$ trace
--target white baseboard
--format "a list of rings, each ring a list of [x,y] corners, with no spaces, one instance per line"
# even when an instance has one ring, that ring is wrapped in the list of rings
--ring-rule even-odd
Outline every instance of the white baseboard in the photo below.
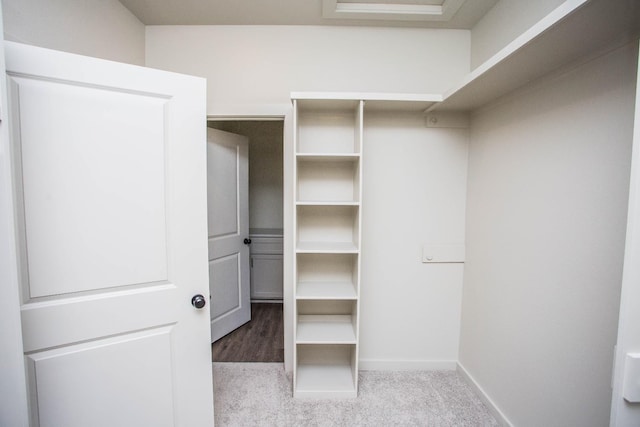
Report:
[[[446,370],[451,371],[456,369],[457,362],[454,360],[399,360],[395,359],[391,360],[379,359],[359,359],[359,369],[366,371],[374,371],[378,370],[383,371],[400,371],[423,370]]]
[[[471,387],[478,397],[482,400],[494,417],[503,427],[513,427],[513,425],[504,414],[487,394],[484,390],[461,364],[457,361],[457,371],[461,376]]]

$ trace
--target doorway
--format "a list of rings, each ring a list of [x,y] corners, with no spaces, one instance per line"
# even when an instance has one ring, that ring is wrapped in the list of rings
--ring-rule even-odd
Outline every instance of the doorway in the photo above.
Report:
[[[228,334],[212,343],[212,359],[217,362],[284,362],[283,289],[283,146],[284,119],[275,120],[271,119],[235,120],[209,120],[207,127],[247,137],[249,141],[249,184],[248,188],[249,210],[249,227],[251,320]]]

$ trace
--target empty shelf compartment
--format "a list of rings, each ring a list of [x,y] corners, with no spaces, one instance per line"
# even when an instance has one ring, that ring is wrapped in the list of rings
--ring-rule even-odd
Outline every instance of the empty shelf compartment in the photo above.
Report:
[[[310,252],[317,251],[321,253],[357,252],[359,244],[359,207],[355,206],[297,206],[297,244],[296,248],[298,252]]]
[[[296,257],[296,299],[357,299],[358,267],[358,256],[354,254],[309,254],[299,253]]]
[[[335,110],[323,107],[319,104],[306,109],[303,102],[298,102],[298,132],[297,153],[356,153],[360,152],[358,109],[358,103],[351,101],[347,105]]]
[[[355,344],[357,340],[357,323],[356,302],[347,300],[298,300],[297,304],[296,342],[310,344]]]
[[[295,398],[312,398],[357,397],[357,373],[355,345],[312,345],[300,344],[296,346],[297,356],[297,368],[294,394]]]
[[[297,203],[333,203],[340,204],[348,203],[357,204],[360,199],[360,188],[359,163],[357,157],[333,157],[328,160],[315,156],[311,157],[299,157],[297,164]]]

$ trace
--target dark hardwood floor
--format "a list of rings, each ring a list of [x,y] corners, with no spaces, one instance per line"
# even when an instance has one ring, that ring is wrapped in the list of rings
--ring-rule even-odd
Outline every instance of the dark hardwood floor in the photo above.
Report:
[[[282,304],[274,303],[251,303],[252,320],[212,344],[212,360],[216,362],[284,362],[283,311]]]

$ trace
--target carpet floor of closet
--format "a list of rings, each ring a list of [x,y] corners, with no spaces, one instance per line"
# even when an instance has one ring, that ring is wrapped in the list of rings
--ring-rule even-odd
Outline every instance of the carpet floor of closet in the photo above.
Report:
[[[284,340],[283,317],[283,305],[278,303],[251,303],[251,321],[223,337],[212,344],[212,360],[216,362],[284,362]]]
[[[361,371],[359,375],[359,391],[357,399],[331,400],[296,400],[292,398],[291,378],[285,373],[283,363],[213,363],[214,376],[215,426],[222,427],[276,426],[281,427],[328,426],[368,426],[383,427],[388,426],[479,427],[499,425],[473,391],[455,371],[407,371],[397,372]]]

